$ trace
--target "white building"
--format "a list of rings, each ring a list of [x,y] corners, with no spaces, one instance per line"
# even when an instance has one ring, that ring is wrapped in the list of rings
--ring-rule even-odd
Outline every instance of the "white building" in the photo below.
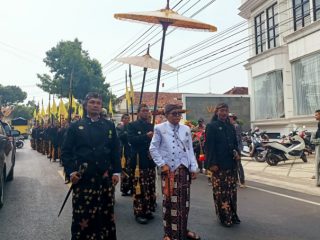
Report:
[[[242,0],[239,15],[248,21],[249,31],[249,35],[251,38],[250,57],[245,67],[248,72],[249,82],[249,93],[251,96],[251,116],[253,125],[271,132],[286,134],[294,128],[306,126],[307,130],[311,130],[316,128],[316,123],[313,117],[315,110],[320,109],[320,0]]]

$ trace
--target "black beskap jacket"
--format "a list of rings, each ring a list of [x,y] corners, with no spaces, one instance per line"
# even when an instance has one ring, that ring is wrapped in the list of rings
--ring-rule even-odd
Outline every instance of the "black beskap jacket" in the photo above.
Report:
[[[152,124],[142,120],[139,120],[129,123],[128,128],[128,140],[131,146],[131,153],[130,168],[135,169],[137,162],[137,156],[139,153],[139,165],[140,169],[144,169],[151,168],[155,167],[155,164],[152,159],[150,155],[149,150],[151,139],[146,135],[149,131],[153,131],[153,126]]]
[[[214,165],[216,165],[222,170],[235,169],[237,166],[237,162],[233,159],[234,155],[233,154],[233,149],[238,151],[238,147],[236,134],[234,126],[227,122],[223,122],[219,120],[213,120],[212,122],[206,125],[206,144],[205,142],[207,166],[209,168]]]
[[[122,153],[124,149],[124,153],[125,157],[127,160],[128,161],[131,156],[130,155],[130,146],[128,140],[128,125],[124,125],[126,126],[119,126],[116,128],[119,140],[120,140],[120,154],[122,157]]]
[[[102,175],[106,171],[108,170],[110,174],[121,172],[121,168],[119,150],[119,143],[114,124],[110,121],[100,118],[97,122],[93,122],[88,118],[86,117],[71,124],[64,137],[61,152],[61,156],[63,160],[66,173],[68,175],[75,171],[78,171],[80,167],[83,163],[88,163],[88,168],[86,172],[88,174],[93,174],[97,173]]]

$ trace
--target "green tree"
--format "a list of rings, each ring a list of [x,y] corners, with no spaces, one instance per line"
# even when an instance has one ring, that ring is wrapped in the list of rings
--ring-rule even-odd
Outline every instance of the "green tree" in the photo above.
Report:
[[[15,105],[13,112],[12,112],[10,117],[13,119],[19,117],[25,118],[25,119],[29,120],[33,118],[33,112],[35,108],[32,106],[21,105],[17,105],[16,107]]]
[[[95,59],[91,59],[88,52],[82,49],[82,44],[77,38],[73,41],[60,41],[57,45],[46,52],[46,57],[43,61],[50,70],[50,74],[39,74],[37,75],[41,82],[38,86],[46,92],[64,97],[68,97],[69,91],[69,84],[71,77],[73,81],[73,87],[72,91],[74,96],[77,100],[83,100],[86,94],[91,91],[98,92],[103,96],[103,100],[105,107],[108,104],[111,94],[109,90],[110,85],[105,82],[105,77],[103,76],[101,64]]]
[[[12,105],[23,102],[27,97],[27,93],[23,91],[22,90],[20,87],[16,86],[4,86],[0,85],[0,106],[3,105]]]
[[[29,100],[26,105],[27,107],[31,107],[36,108],[37,106],[36,102],[34,101],[36,100]]]

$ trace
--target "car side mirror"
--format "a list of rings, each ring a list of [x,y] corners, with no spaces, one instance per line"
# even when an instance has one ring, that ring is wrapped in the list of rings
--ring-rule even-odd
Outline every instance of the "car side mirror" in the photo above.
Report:
[[[18,137],[20,135],[20,131],[16,130],[11,130],[10,133],[11,136],[14,137]]]

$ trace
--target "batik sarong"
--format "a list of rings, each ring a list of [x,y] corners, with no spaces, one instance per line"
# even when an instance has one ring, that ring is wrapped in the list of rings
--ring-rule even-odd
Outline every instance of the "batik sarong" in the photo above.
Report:
[[[50,148],[50,152],[49,157],[50,155],[50,160],[53,159],[51,160],[56,161],[58,158],[58,146],[54,144],[51,144]]]
[[[74,187],[73,194],[73,215],[71,231],[72,233],[72,240],[82,240],[86,239],[99,240],[116,240],[116,229],[114,219],[114,188],[110,178],[103,179],[99,176],[95,176],[93,177],[80,179],[80,182]]]
[[[43,154],[48,156],[50,154],[49,141],[45,140],[42,142],[44,142],[43,145],[44,149],[43,147],[43,153],[42,151]]]
[[[48,158],[49,158],[51,162],[52,156],[52,142],[51,141],[47,141],[48,143],[48,152],[46,153]]]
[[[231,170],[219,170],[212,173],[212,179],[213,195],[215,206],[216,213],[219,219],[223,224],[230,225],[238,221],[239,219],[237,215],[237,172],[236,168]]]
[[[41,153],[42,149],[42,141],[38,139],[36,141],[36,148],[37,152]]]
[[[140,176],[134,178],[133,189],[133,198],[134,198],[133,202],[134,214],[137,217],[145,217],[153,212],[155,212],[156,196],[155,189],[155,178],[156,180],[155,168],[151,168],[147,169],[140,169]]]
[[[120,188],[122,193],[125,194],[132,194],[133,192],[133,171],[132,171],[128,168],[124,168],[126,169],[122,169],[121,176],[121,183]]]
[[[34,151],[36,148],[36,146],[35,139],[30,139],[31,146]]]
[[[165,236],[172,240],[185,240],[187,235],[187,224],[188,216],[190,205],[190,185],[191,181],[189,172],[187,168],[181,165],[175,172],[167,175],[162,175],[162,181],[163,203],[163,221]]]

